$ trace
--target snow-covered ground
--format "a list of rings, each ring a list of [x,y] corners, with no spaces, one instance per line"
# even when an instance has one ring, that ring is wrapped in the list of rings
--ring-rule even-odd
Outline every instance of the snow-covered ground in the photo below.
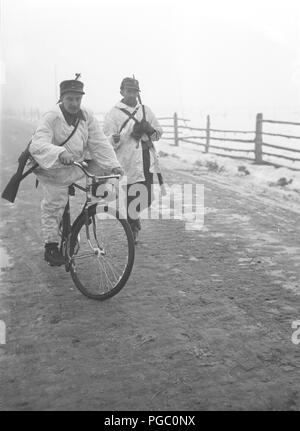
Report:
[[[256,165],[250,161],[234,159],[203,153],[196,145],[180,142],[178,148],[171,143],[162,139],[156,146],[163,167],[174,169],[183,170],[193,175],[201,177],[201,175],[209,173],[214,176],[216,180],[238,189],[242,192],[251,192],[258,196],[269,198],[275,201],[280,205],[294,210],[300,213],[300,171],[294,171],[288,168],[278,168],[267,165]]]

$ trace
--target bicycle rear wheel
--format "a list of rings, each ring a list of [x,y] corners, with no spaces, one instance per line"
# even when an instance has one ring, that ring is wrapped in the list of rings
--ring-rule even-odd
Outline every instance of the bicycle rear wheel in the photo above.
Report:
[[[70,251],[71,263],[70,268],[71,276],[77,288],[86,296],[92,299],[99,300],[105,300],[117,294],[125,285],[130,275],[133,266],[135,249],[133,237],[131,229],[126,219],[119,218],[118,212],[111,211],[108,207],[99,206],[99,208],[92,206],[89,210],[88,238],[84,213],[81,215],[72,229],[70,240]]]

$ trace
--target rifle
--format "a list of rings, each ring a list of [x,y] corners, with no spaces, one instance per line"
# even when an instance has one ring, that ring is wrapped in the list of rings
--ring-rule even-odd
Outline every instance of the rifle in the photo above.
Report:
[[[162,194],[165,195],[166,193],[165,187],[164,185],[164,181],[161,173],[159,171],[157,174],[159,184],[161,188]],[[142,103],[140,94],[138,92],[138,100],[142,107],[143,114],[143,118],[146,122],[146,116],[145,107]],[[154,146],[149,136],[148,136],[150,143],[151,141],[153,151],[156,153],[155,147]]]
[[[24,169],[26,164],[30,157],[29,147],[32,141],[30,141],[25,150],[21,154],[18,159],[19,164],[16,172],[11,178],[2,193],[1,197],[13,203],[15,200],[21,181],[31,173],[39,166],[38,163],[34,163],[32,167],[30,168],[23,174]],[[80,120],[78,119],[73,130],[69,136],[65,140],[63,143],[59,144],[59,146],[62,146],[68,142],[77,130]]]
[[[28,160],[30,157],[29,147],[31,140],[26,148],[21,154],[18,159],[19,164],[16,172],[11,178],[2,193],[1,197],[13,203],[15,200],[21,181],[35,169],[39,165],[36,163],[29,169],[23,174],[24,169]]]

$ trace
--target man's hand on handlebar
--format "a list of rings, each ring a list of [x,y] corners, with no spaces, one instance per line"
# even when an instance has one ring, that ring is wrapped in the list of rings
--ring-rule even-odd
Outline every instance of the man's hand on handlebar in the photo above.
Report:
[[[118,175],[122,176],[124,175],[124,171],[122,167],[117,167],[113,168],[111,172],[112,172],[113,175]]]
[[[66,150],[60,154],[59,157],[60,162],[64,165],[70,165],[74,162],[74,158],[73,154],[70,153]]]

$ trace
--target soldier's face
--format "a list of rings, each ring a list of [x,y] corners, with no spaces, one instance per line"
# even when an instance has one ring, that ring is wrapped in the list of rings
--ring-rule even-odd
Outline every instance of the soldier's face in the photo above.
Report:
[[[134,105],[137,103],[138,90],[130,88],[126,88],[126,87],[121,90],[121,94],[123,97],[126,104],[135,106]]]
[[[81,105],[82,96],[81,94],[69,92],[70,93],[66,93],[62,98],[62,103],[67,112],[69,112],[71,114],[75,114],[79,112]]]

